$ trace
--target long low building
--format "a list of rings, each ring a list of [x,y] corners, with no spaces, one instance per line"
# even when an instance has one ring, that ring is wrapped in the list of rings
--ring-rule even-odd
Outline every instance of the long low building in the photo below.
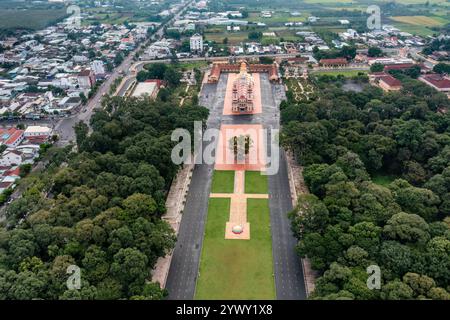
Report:
[[[375,73],[369,74],[369,78],[371,83],[378,86],[385,91],[396,91],[401,90],[402,86],[402,83],[391,75],[387,73],[383,72],[377,72],[379,73]]]
[[[52,133],[52,129],[48,127],[42,126],[29,126],[25,129],[24,136],[27,137],[46,136],[50,136]]]
[[[449,77],[434,73],[435,74],[427,74],[420,77],[419,76],[419,80],[423,82],[441,92],[448,93],[446,94],[450,95],[450,79]]]
[[[221,73],[239,73],[241,68],[240,69],[241,64],[219,63],[214,63],[211,69],[210,73],[208,77],[208,82],[213,83],[217,82],[219,80]],[[269,73],[269,81],[275,81],[279,80],[278,67],[276,63],[271,64],[248,64],[248,73]]]
[[[132,96],[133,97],[138,97],[138,98],[147,96],[152,99],[155,99],[158,93],[160,88],[162,85],[162,81],[157,79],[153,79],[155,80],[147,80],[144,82],[138,83],[133,91]]]

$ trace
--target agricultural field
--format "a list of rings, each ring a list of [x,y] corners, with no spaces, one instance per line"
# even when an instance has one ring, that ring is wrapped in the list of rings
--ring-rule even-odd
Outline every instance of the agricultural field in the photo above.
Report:
[[[407,24],[423,26],[427,26],[431,27],[436,26],[441,26],[449,22],[448,21],[448,20],[442,17],[420,16],[396,16],[389,18],[392,20],[403,23]]]
[[[307,14],[303,11],[302,11],[300,16],[291,16],[289,12],[283,12],[277,11],[272,14],[272,17],[268,18],[261,17],[260,12],[253,12],[249,13],[249,17],[244,19],[250,22],[260,22],[264,23],[269,26],[274,25],[278,25],[283,24],[287,22],[303,22],[307,21],[308,14]]]
[[[249,32],[246,31],[242,32],[232,32],[210,33],[206,33],[204,34],[206,42],[207,41],[214,41],[217,43],[222,43],[225,38],[229,39],[228,40],[228,44],[233,45],[237,45],[248,40],[248,33]]]
[[[67,16],[65,7],[60,9],[33,9],[23,10],[1,9],[0,12],[0,29],[26,29],[37,30],[42,29],[50,25],[63,20]]]

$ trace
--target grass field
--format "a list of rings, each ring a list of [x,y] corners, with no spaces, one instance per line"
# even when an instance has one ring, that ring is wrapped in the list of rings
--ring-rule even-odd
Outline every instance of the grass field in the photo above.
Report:
[[[211,193],[233,193],[234,191],[234,178],[235,172],[233,171],[214,171],[212,184]]]
[[[386,187],[392,182],[396,179],[396,177],[388,175],[378,174],[374,174],[372,178],[372,182],[378,185]]]
[[[188,70],[195,69],[195,68],[199,69],[207,66],[209,62],[205,61],[192,61],[190,62],[179,62],[175,67],[178,69],[183,71]]]
[[[245,193],[250,194],[268,194],[268,179],[266,175],[262,175],[261,172],[257,171],[246,171],[245,174]]]
[[[224,239],[225,225],[229,216],[230,200],[221,198],[210,198],[209,207],[199,273],[196,289],[195,299],[223,299],[227,300],[234,299],[242,300],[267,299],[275,299],[276,295],[273,274],[272,245],[270,227],[268,199],[249,199],[247,205],[247,215],[251,230],[251,240],[228,240]]]
[[[298,16],[292,16],[287,12],[280,12],[278,11],[274,13],[273,12],[272,17],[268,18],[261,17],[260,12],[252,12],[250,13],[248,18],[242,19],[251,22],[260,22],[265,23],[268,25],[279,24],[289,22],[304,22],[307,20],[307,16],[309,16],[303,11],[302,10],[302,15]]]
[[[447,21],[446,19],[441,17],[421,16],[396,16],[389,18],[391,19],[398,22],[403,23],[420,26],[427,26],[431,27],[436,26],[440,26],[444,25]]]
[[[36,30],[45,28],[47,26],[57,22],[61,20],[67,16],[65,7],[61,9],[42,9],[14,10],[4,9],[0,10],[0,29],[13,29],[20,28],[31,29]]]
[[[329,70],[324,71],[320,71],[314,72],[311,74],[316,75],[325,75],[336,76],[341,75],[345,77],[352,77],[356,76],[360,73],[368,74],[367,73],[367,71],[355,70]]]
[[[206,40],[209,41],[214,41],[217,43],[222,43],[224,38],[228,38],[228,44],[235,45],[240,44],[240,43],[248,40],[248,32],[222,32],[218,33],[205,33],[204,35]]]

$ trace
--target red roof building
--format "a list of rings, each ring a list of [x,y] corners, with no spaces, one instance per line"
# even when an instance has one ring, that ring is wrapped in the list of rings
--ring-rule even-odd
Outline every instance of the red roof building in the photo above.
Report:
[[[216,83],[219,79],[221,73],[239,73],[241,64],[233,64],[216,62],[215,64],[214,62],[208,77],[208,83]],[[269,73],[269,80],[273,81],[277,81],[279,79],[278,74],[278,67],[276,63],[272,64],[248,64],[248,73]]]
[[[419,80],[434,88],[439,91],[444,92],[446,92],[450,93],[450,78],[439,74],[427,74],[420,77]]]
[[[415,64],[411,63],[402,63],[404,64],[399,64],[385,65],[384,67],[384,71],[387,72],[391,70],[402,70],[411,68],[415,66]]]
[[[347,66],[348,64],[348,62],[346,58],[336,58],[332,59],[321,59],[319,62],[319,64],[325,67],[334,67]]]
[[[371,83],[381,88],[385,91],[397,91],[401,89],[402,88],[402,84],[400,81],[389,74],[383,72],[379,72],[377,73],[373,73],[369,75],[369,80],[370,78]]]
[[[0,129],[0,144],[4,144],[8,146],[9,147],[17,147],[23,141],[24,137],[24,130],[20,130],[15,128],[10,128],[6,129]]]
[[[3,176],[10,176],[19,177],[20,175],[20,169],[21,168],[17,167],[14,169],[9,170],[5,172],[4,172]]]

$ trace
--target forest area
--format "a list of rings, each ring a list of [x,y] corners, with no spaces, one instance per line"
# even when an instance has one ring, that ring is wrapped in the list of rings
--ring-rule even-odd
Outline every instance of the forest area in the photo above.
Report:
[[[450,294],[450,116],[447,112],[450,103],[447,97],[422,83],[405,75],[398,75],[404,85],[400,92],[385,93],[380,89],[366,84],[362,92],[344,91],[342,86],[345,79],[326,76],[317,77],[312,80],[318,94],[316,100],[296,103],[290,94],[281,106],[283,127],[281,138],[283,145],[292,150],[298,163],[304,167],[304,179],[311,193],[302,195],[296,208],[290,214],[293,231],[298,240],[297,252],[300,256],[309,258],[313,268],[320,273],[312,299],[436,299],[449,300]],[[381,268],[381,290],[369,290],[366,284],[368,276],[365,268],[375,264]]]
[[[194,104],[183,105],[183,113],[167,95],[172,91],[171,87],[164,91],[165,99],[156,100],[112,97],[104,101],[105,109],[96,112],[91,120],[92,133],[88,135],[88,126],[81,122],[76,126],[77,152],[72,151],[72,146],[50,149],[42,157],[47,169],[32,173],[21,181],[20,185],[25,191],[22,197],[12,202],[7,211],[8,228],[0,228],[0,299],[16,299],[20,300],[37,299],[123,299],[144,300],[165,298],[167,292],[151,281],[150,272],[158,257],[165,256],[173,247],[176,240],[173,230],[161,217],[165,210],[165,199],[170,185],[178,170],[170,158],[173,143],[170,136],[173,129],[184,128],[193,131],[193,121],[205,121],[209,110]],[[68,290],[66,283],[68,276],[66,272],[69,265],[77,265],[81,270],[81,290]]]

